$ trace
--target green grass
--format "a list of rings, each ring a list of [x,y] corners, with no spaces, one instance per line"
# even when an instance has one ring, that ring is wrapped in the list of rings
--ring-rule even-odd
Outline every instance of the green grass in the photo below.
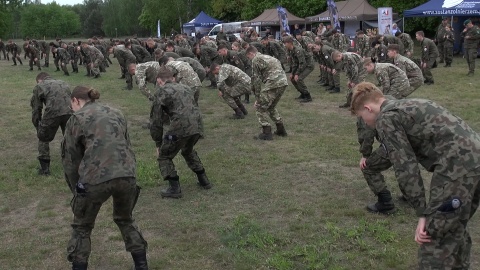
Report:
[[[197,149],[214,188],[208,191],[197,188],[195,176],[188,168],[180,155],[175,160],[185,197],[178,200],[160,199],[159,190],[167,184],[161,180],[155,157],[155,147],[147,130],[140,128],[147,120],[151,105],[138,90],[123,91],[124,82],[118,79],[119,69],[114,58],[114,65],[97,81],[83,76],[85,71],[66,77],[52,67],[45,69],[56,78],[65,80],[73,87],[80,84],[93,86],[101,92],[100,101],[121,109],[129,120],[129,129],[137,160],[138,182],[143,188],[134,215],[149,244],[148,256],[151,269],[394,269],[416,269],[418,245],[413,240],[417,220],[412,209],[396,201],[399,211],[395,215],[388,217],[366,213],[365,205],[376,199],[369,190],[358,167],[359,156],[354,116],[337,106],[344,102],[346,79],[342,73],[342,95],[329,94],[316,84],[318,69],[309,76],[307,83],[314,99],[313,103],[301,104],[293,100],[298,94],[290,85],[278,108],[285,121],[288,137],[267,142],[252,140],[260,131],[251,103],[247,108],[250,113],[244,120],[230,120],[231,111],[217,95],[217,91],[202,88],[200,106],[204,116],[205,138],[199,141]],[[60,132],[51,144],[52,162],[52,177],[36,176],[37,150],[35,131],[30,121],[29,101],[37,73],[27,71],[27,66],[10,67],[11,62],[1,60],[0,94],[2,103],[0,107],[0,193],[0,242],[0,269],[67,269],[66,247],[70,234],[72,215],[69,204],[71,196],[63,177],[59,154]],[[411,97],[433,99],[464,119],[476,130],[480,130],[480,110],[479,77],[466,77],[467,69],[465,59],[455,58],[452,68],[434,68],[435,85],[419,88]],[[112,208],[110,200],[101,208],[93,233],[90,269],[130,269],[131,257],[125,252],[121,235],[111,218]],[[474,245],[472,251],[472,269],[479,269],[480,235],[477,214],[470,223]],[[388,185],[396,197],[400,193],[391,169],[385,174]],[[424,173],[427,188],[430,174]]]

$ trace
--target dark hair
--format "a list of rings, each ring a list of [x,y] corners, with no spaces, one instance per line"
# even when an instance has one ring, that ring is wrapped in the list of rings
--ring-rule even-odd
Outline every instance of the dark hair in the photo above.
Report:
[[[221,50],[222,49],[227,49],[228,51],[228,46],[227,45],[222,43],[223,44],[218,45],[217,51]]]
[[[255,46],[251,46],[246,50],[246,54],[253,53],[257,53],[258,51],[256,47]]]
[[[85,86],[80,85],[80,86],[75,87],[73,91],[72,92],[71,96],[72,100],[73,98],[85,100],[92,102],[100,98],[100,93],[95,89]]]
[[[397,31],[395,34],[396,38],[397,37],[402,33],[399,31]]]
[[[415,33],[423,37],[425,36],[423,31],[418,31]]]
[[[161,66],[162,66],[168,63],[169,59],[169,57],[167,56],[162,56],[158,61]]]
[[[51,76],[47,73],[45,72],[41,72],[36,76],[36,80],[37,82],[41,80],[44,80],[45,78]]]
[[[371,45],[372,48],[379,44],[382,44],[377,40],[376,40],[372,42]]]
[[[395,52],[399,53],[400,49],[399,45],[397,44],[389,44],[387,50],[397,51]]]
[[[173,77],[173,73],[167,68],[163,66],[162,66],[157,74],[157,79],[159,78],[163,81],[171,80]]]
[[[289,36],[285,36],[287,37],[284,37],[282,41],[284,42],[282,43],[292,43],[293,45],[293,38]]]
[[[222,66],[220,64],[216,63],[212,63],[210,66],[210,70],[212,70],[217,69],[215,68]]]

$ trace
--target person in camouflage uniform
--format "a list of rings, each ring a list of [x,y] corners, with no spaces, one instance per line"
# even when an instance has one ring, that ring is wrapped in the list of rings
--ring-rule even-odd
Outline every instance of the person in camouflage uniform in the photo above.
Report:
[[[131,253],[135,266],[134,270],[148,270],[146,254],[147,244],[133,219],[132,214],[141,189],[136,185],[136,160],[130,141],[125,117],[119,110],[96,102],[100,95],[98,91],[84,86],[77,86],[73,91],[71,97],[71,105],[74,112],[67,124],[64,138],[62,142],[62,160],[66,181],[74,196],[71,202],[72,211],[74,215],[71,238],[67,247],[68,254],[67,258],[72,264],[72,270],[86,270],[88,266],[88,261],[91,251],[91,243],[90,236],[94,226],[96,217],[101,207],[109,198],[113,196],[113,219],[119,228],[127,251]]]
[[[357,52],[362,58],[365,58],[369,56],[370,48],[370,44],[369,37],[365,35],[363,31],[361,30],[356,33],[357,34],[357,38],[356,43],[358,49]]]
[[[466,58],[469,69],[467,76],[473,76],[475,68],[475,63],[477,56],[478,51],[478,46],[480,39],[480,28],[473,24],[471,20],[465,20],[464,23],[465,28],[462,32],[461,35],[464,40],[465,58]]]
[[[331,42],[333,46],[333,48],[341,52],[346,52],[345,47],[345,41],[342,36],[342,33],[338,32],[337,29],[333,29],[332,31]]]
[[[263,37],[265,38],[262,38],[261,42],[265,47],[265,54],[269,55],[276,58],[277,59],[281,62],[283,69],[287,61],[287,53],[284,47],[277,42],[273,41],[269,41],[268,37]]]
[[[194,91],[184,84],[174,82],[173,74],[167,67],[161,67],[157,77],[157,87],[150,115],[150,134],[157,147],[158,157],[157,159],[161,174],[164,180],[169,182],[169,187],[161,192],[161,197],[172,198],[181,198],[183,195],[180,187],[179,180],[173,161],[175,157],[180,151],[190,169],[197,175],[197,179],[200,186],[205,189],[210,189],[212,186],[208,179],[203,165],[194,148],[199,139],[203,136],[203,124],[201,114],[198,105],[194,98]]]
[[[40,40],[38,41],[34,39],[32,41],[31,39],[31,44],[33,44],[40,52],[40,59],[44,57],[44,63],[43,67],[49,67],[49,61],[50,49],[49,45],[46,41]]]
[[[201,83],[206,77],[206,72],[204,68],[200,62],[193,58],[187,57],[183,57],[175,59],[176,61],[180,61],[188,63],[192,68],[198,76]]]
[[[363,61],[360,55],[353,53],[346,52],[342,53],[339,51],[334,51],[331,56],[334,62],[338,63],[342,66],[347,78],[348,78],[347,87],[348,88],[346,98],[346,103],[338,107],[343,108],[349,108],[351,100],[352,94],[352,89],[358,84],[364,80],[366,76],[366,72],[363,66]]]
[[[128,70],[131,76],[135,76],[136,81],[139,88],[142,94],[146,96],[150,101],[153,101],[153,96],[147,86],[147,82],[156,85],[156,78],[160,69],[160,64],[156,61],[151,61],[149,62],[136,64],[132,63],[128,66]]]
[[[371,58],[374,59],[376,63],[385,63],[389,62],[387,52],[388,52],[387,47],[378,41],[373,41],[371,45]]]
[[[175,77],[175,82],[186,85],[194,91],[194,98],[195,102],[198,102],[200,91],[202,84],[198,76],[194,71],[192,67],[188,63],[181,61],[177,61],[172,58],[163,57],[163,58],[159,60],[160,65],[168,68],[172,72],[174,79]]]
[[[136,58],[132,51],[128,49],[123,45],[120,44],[113,47],[111,49],[114,55],[117,59],[121,69],[122,75],[119,79],[125,78],[127,86],[126,87],[127,90],[132,90],[133,88],[133,82],[132,77],[128,71],[128,66],[131,64],[135,64],[136,62]]]
[[[411,93],[409,81],[406,74],[403,70],[396,66],[392,64],[388,63],[376,63],[367,58],[364,62],[364,66],[368,73],[375,75],[379,83],[380,83],[381,89],[385,95],[390,95],[396,98],[403,98],[407,96]]]
[[[9,50],[12,55],[12,59],[14,64],[11,66],[15,66],[17,65],[16,61],[17,59],[22,66],[23,64],[20,56],[22,51],[22,50],[21,46],[17,45],[16,43],[11,40],[9,40],[7,46],[7,52],[9,47]]]
[[[211,47],[203,45],[204,46],[198,46],[194,49],[196,53],[196,55],[199,59],[200,62],[204,67],[207,73],[207,76],[211,83],[209,87],[212,88],[216,88],[216,79],[214,75],[209,71],[209,68],[212,63],[223,64],[223,57],[218,54],[217,50]]]
[[[453,56],[454,42],[455,41],[454,34],[450,25],[445,26],[445,34],[443,38],[444,43],[443,48],[444,46],[444,51],[443,51],[445,62],[445,66],[443,67],[451,67],[451,64],[453,60]]]
[[[366,124],[377,129],[380,141],[386,151],[393,166],[400,189],[414,209],[419,218],[415,234],[415,241],[420,244],[419,255],[419,269],[470,269],[470,253],[472,242],[467,226],[479,206],[480,190],[480,136],[460,118],[454,115],[443,107],[430,100],[420,99],[387,100],[379,89],[374,86],[362,87],[358,85],[352,100],[352,112],[363,119]],[[426,201],[425,190],[418,163],[431,173],[429,202]]]
[[[399,54],[399,46],[395,44],[388,45],[388,54],[389,58],[393,60],[393,64],[399,68],[406,73],[410,86],[410,92],[405,92],[405,96],[397,97],[399,98],[403,98],[409,95],[414,91],[424,84],[424,80],[421,69],[418,65],[408,58]]]
[[[411,37],[408,33],[404,33],[397,31],[395,34],[395,36],[401,40],[403,45],[404,50],[403,52],[399,51],[399,53],[403,56],[407,56],[405,57],[411,58],[413,57],[414,49],[414,43]],[[400,51],[400,47],[399,45],[399,49]]]
[[[271,126],[267,119],[269,118],[276,123],[276,128],[275,135],[286,137],[287,135],[282,118],[276,108],[277,105],[285,91],[288,85],[287,78],[279,60],[273,57],[259,53],[254,46],[247,48],[246,55],[252,62],[252,89],[256,99],[254,107],[256,108],[256,115],[262,128],[262,133],[255,137],[255,139],[268,140],[272,140],[273,138]]]
[[[132,51],[136,58],[136,62],[139,63],[145,63],[151,61],[153,61],[153,57],[151,55],[146,49],[146,48],[140,45],[133,44],[130,42],[126,42],[125,45],[126,48]]]
[[[0,52],[3,53],[4,59],[5,60],[9,60],[8,53],[6,51],[6,45],[2,40],[1,38],[0,41]]]
[[[86,63],[87,67],[88,65],[87,72],[91,73],[94,77],[95,78],[99,78],[100,76],[99,65],[104,61],[104,57],[100,50],[99,50],[93,46],[85,42],[84,41],[81,45],[82,49],[85,53],[88,59],[88,62]]]
[[[437,27],[437,30],[434,38],[439,52],[440,62],[438,63],[444,63],[445,53],[444,55],[444,50],[445,38],[444,40],[445,32],[445,27],[448,25],[450,25],[449,19],[448,17],[444,17],[442,20],[441,24]]]
[[[433,75],[431,69],[436,61],[439,54],[437,47],[433,41],[429,39],[424,37],[424,31],[416,31],[416,39],[421,42],[422,55],[421,56],[421,66],[423,74],[425,79],[424,83],[429,84],[434,84]]]
[[[63,42],[62,41],[61,46],[62,48],[66,50],[69,53],[70,57],[70,61],[73,71],[71,72],[76,73],[78,73],[78,63],[79,57],[78,52],[75,47],[76,46],[71,45],[67,45],[67,43]]]
[[[235,114],[233,114],[232,119],[243,119],[248,112],[242,103],[240,97],[245,94],[250,94],[252,87],[251,82],[251,78],[244,72],[240,69],[232,65],[226,64],[219,65],[214,63],[211,67],[211,70],[213,74],[217,75],[218,78],[217,85],[219,91],[219,95],[224,99],[228,106],[234,110]]]
[[[37,131],[38,143],[38,158],[40,165],[38,172],[41,175],[50,175],[50,151],[49,144],[54,138],[60,126],[63,135],[65,130],[65,126],[71,114],[70,103],[70,88],[68,84],[60,80],[56,80],[52,78],[46,72],[42,72],[37,75],[36,80],[37,84],[34,88],[30,103],[32,110],[32,122]]]
[[[318,52],[320,61],[320,67],[326,72],[327,76],[327,82],[322,86],[327,86],[326,91],[330,91],[330,93],[340,93],[340,70],[341,64],[336,65],[331,56],[335,49],[325,44],[324,45],[324,41],[317,41],[313,47],[313,52]]]
[[[62,70],[64,73],[64,75],[69,76],[69,72],[68,71],[67,66],[70,61],[70,55],[64,48],[60,48],[52,47],[52,52],[56,54],[55,55],[54,63],[56,67],[56,71],[60,71],[59,62]]]
[[[246,50],[242,48],[241,44],[238,42],[233,42],[232,45],[232,50],[237,52],[238,54],[239,59],[243,62],[244,68],[243,72],[244,71],[247,75],[251,77],[252,73],[252,71],[251,60],[247,57],[246,56]],[[244,102],[248,104],[250,101],[249,96],[250,98],[250,94],[245,94]],[[286,58],[285,56],[285,60],[286,62]]]
[[[405,49],[403,43],[400,38],[397,37],[392,35],[379,35],[375,38],[386,46],[390,45],[391,44],[397,44],[400,48],[400,52],[403,56],[404,55]]]
[[[238,55],[238,52],[231,50],[229,50],[227,46],[223,44],[222,44],[218,46],[217,51],[219,55],[223,57],[223,63],[229,64],[234,66],[238,68],[243,71],[245,70],[245,66],[244,66],[243,62]]]
[[[39,71],[40,69],[41,71],[40,62],[40,57],[41,51],[32,44],[25,43],[24,46],[24,50],[29,59],[29,64],[30,68],[29,71],[33,71],[33,65],[36,65]]]
[[[186,57],[195,58],[195,56],[191,49],[187,49],[179,46],[174,45],[174,43],[173,42],[169,42],[166,44],[165,51],[168,52],[173,52],[177,54],[181,57]]]
[[[294,45],[292,37],[285,37],[283,40],[284,43],[290,58],[292,59],[292,72],[290,75],[290,79],[292,83],[297,90],[301,94],[298,98],[302,103],[311,102],[312,100],[311,94],[308,90],[304,80],[314,69],[313,55],[306,51],[301,47]]]

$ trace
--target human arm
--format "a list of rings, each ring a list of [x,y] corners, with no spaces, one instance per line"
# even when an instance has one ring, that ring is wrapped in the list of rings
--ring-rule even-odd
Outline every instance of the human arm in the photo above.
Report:
[[[63,140],[61,144],[62,163],[64,171],[66,181],[73,194],[75,191],[75,187],[80,178],[78,170],[84,155],[85,149],[85,138],[82,129],[78,120],[75,115],[72,115],[66,125],[65,132]]]
[[[151,137],[155,143],[156,147],[161,147],[163,140],[163,118],[164,112],[162,108],[162,105],[164,101],[164,96],[162,92],[162,88],[157,88],[157,92],[154,96],[154,98],[151,110],[150,117],[150,133]]]
[[[36,129],[38,126],[42,118],[43,102],[43,92],[40,86],[36,85],[33,90],[33,94],[31,99],[32,117],[32,122]]]
[[[146,84],[146,73],[147,67],[143,65],[137,65],[135,72],[135,76],[138,83],[138,86],[142,94],[148,98],[149,100],[153,100],[153,96],[148,88]]]

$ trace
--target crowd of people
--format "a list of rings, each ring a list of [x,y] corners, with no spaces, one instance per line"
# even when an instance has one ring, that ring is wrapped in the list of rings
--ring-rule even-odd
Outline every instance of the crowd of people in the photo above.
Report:
[[[148,129],[157,148],[159,170],[168,187],[160,192],[163,198],[181,198],[183,194],[173,160],[180,151],[190,169],[196,174],[199,186],[204,189],[213,188],[201,160],[194,148],[203,135],[203,126],[199,103],[203,81],[210,80],[210,85],[233,111],[232,119],[244,119],[248,112],[243,103],[249,103],[251,93],[255,98],[254,107],[262,132],[254,139],[273,140],[275,136],[287,137],[283,119],[276,108],[290,82],[299,93],[298,102],[307,103],[313,99],[305,81],[318,64],[320,71],[319,83],[331,93],[341,93],[340,75],[343,71],[347,79],[346,102],[339,107],[350,109],[357,118],[358,139],[362,157],[359,164],[368,185],[379,200],[366,206],[371,213],[392,214],[396,209],[381,172],[393,167],[404,199],[415,209],[419,219],[415,240],[420,243],[419,264],[421,269],[468,268],[471,242],[467,228],[468,221],[480,203],[480,137],[463,121],[432,101],[406,98],[424,84],[434,84],[432,69],[438,58],[448,67],[453,63],[451,57],[453,36],[445,18],[436,35],[437,45],[421,31],[415,33],[422,49],[419,61],[414,59],[412,39],[409,34],[396,31],[395,35],[370,35],[358,29],[356,47],[351,49],[349,39],[337,30],[326,27],[313,32],[296,30],[293,35],[283,32],[281,42],[270,35],[259,38],[254,32],[242,33],[240,39],[220,34],[215,41],[204,36],[197,44],[181,33],[169,39],[150,38],[143,40],[134,37],[123,40],[112,39],[107,41],[99,37],[76,43],[28,40],[21,46],[10,40],[5,47],[14,64],[22,65],[21,54],[23,48],[32,71],[34,65],[40,70],[49,65],[49,53],[52,51],[55,67],[69,77],[69,64],[73,73],[78,73],[82,64],[88,77],[99,78],[112,63],[108,55],[113,54],[121,68],[121,79],[125,79],[127,90],[133,90],[134,81],[152,104]],[[43,71],[38,74],[31,101],[33,126],[37,129],[40,175],[50,175],[50,154],[49,145],[60,127],[64,136],[62,143],[62,162],[67,183],[72,192],[73,230],[67,250],[72,269],[87,269],[90,252],[90,236],[99,208],[109,197],[113,197],[114,219],[122,234],[127,250],[131,253],[137,270],[148,269],[146,256],[147,244],[131,216],[140,192],[135,179],[135,156],[131,146],[125,118],[119,110],[97,102],[101,94],[89,86],[78,86],[71,90],[68,84]],[[463,33],[470,76],[474,73],[476,53],[471,48],[480,41],[480,29],[467,19]],[[419,170],[419,163],[433,174],[429,203],[425,198],[425,192]],[[367,73],[374,74],[378,82],[365,82]],[[376,139],[382,144],[374,151],[373,146]]]

